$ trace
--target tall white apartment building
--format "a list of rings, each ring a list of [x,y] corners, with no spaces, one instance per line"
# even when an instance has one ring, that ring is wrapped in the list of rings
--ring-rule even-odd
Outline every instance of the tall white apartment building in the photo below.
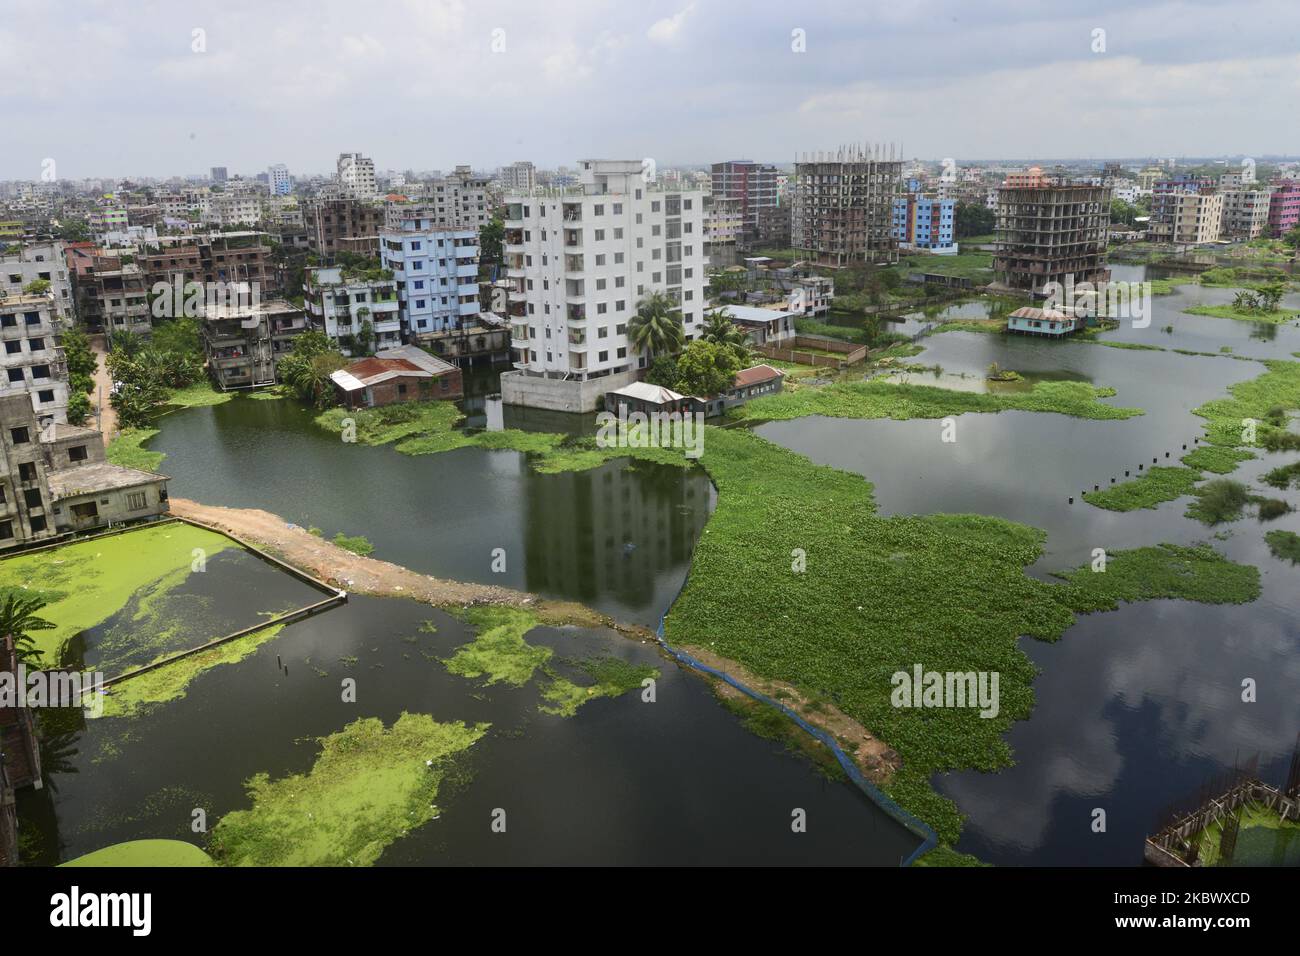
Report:
[[[471,325],[479,313],[478,276],[479,239],[477,228],[441,229],[415,208],[409,217],[399,221],[397,230],[386,230],[380,234],[380,255],[384,267],[393,271],[397,286],[402,331],[405,338],[419,340],[422,336],[458,328],[468,319]]]
[[[359,153],[340,153],[337,163],[337,174],[339,182],[349,197],[368,199],[378,195],[377,179],[373,160]]]
[[[504,401],[577,411],[590,411],[605,388],[630,383],[649,362],[628,341],[627,326],[641,301],[653,292],[664,292],[680,307],[687,339],[693,339],[701,330],[705,305],[706,229],[703,190],[671,191],[643,178],[642,160],[589,160],[580,162],[580,186],[507,195],[504,247],[514,362],[519,374],[502,376]],[[539,386],[541,378],[577,383],[577,388]]]
[[[274,164],[268,168],[268,179],[271,196],[288,196],[292,190],[291,178],[287,166],[283,164]]]
[[[224,229],[236,225],[257,225],[262,219],[262,204],[258,198],[252,195],[216,194],[206,197],[207,201],[202,216],[202,223]]]
[[[34,281],[43,280],[50,282],[50,292],[53,296],[56,315],[63,319],[70,319],[74,312],[74,302],[64,252],[64,244],[59,241],[28,244],[11,254],[0,255],[0,298],[8,296],[18,296],[26,286]]]

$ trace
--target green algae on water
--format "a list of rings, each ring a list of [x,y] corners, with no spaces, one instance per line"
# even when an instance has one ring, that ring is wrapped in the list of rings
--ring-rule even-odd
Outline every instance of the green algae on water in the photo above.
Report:
[[[237,663],[249,656],[259,647],[278,635],[284,625],[276,624],[196,653],[191,654],[152,670],[112,685],[105,696],[103,717],[133,717],[154,706],[184,697],[190,684],[205,671],[217,666]]]
[[[0,561],[0,588],[34,589],[57,594],[41,612],[41,616],[55,624],[55,628],[34,633],[35,645],[49,665],[59,663],[64,644],[77,633],[97,626],[122,610],[141,588],[165,579],[171,587],[185,578],[180,572],[191,568],[198,548],[206,559],[236,544],[225,536],[181,522],[170,522],[75,542],[54,549],[19,555]]]
[[[645,680],[659,678],[659,670],[649,665],[637,665],[618,658],[605,656],[578,661],[576,665],[595,681],[589,685],[578,684],[554,673],[548,673],[548,681],[543,685],[541,695],[547,703],[538,706],[542,712],[558,716],[572,717],[582,704],[603,697],[616,697],[642,686]]]
[[[90,852],[60,865],[64,867],[211,867],[217,864],[201,849],[185,841],[158,839],[145,839],[121,843]]]
[[[428,715],[403,713],[388,730],[378,718],[361,718],[320,741],[322,752],[309,772],[272,780],[263,772],[246,782],[252,808],[225,814],[214,829],[211,850],[216,861],[229,865],[284,866],[364,866],[374,864],[390,844],[441,814],[435,803],[443,779],[454,770],[454,758],[483,738],[489,724],[437,723]]]
[[[456,649],[452,657],[442,660],[448,671],[459,676],[470,678],[487,677],[486,684],[506,683],[521,687],[530,680],[537,668],[546,664],[554,653],[550,648],[531,645],[524,640],[524,635],[540,622],[535,612],[514,608],[494,605],[470,607],[460,614],[478,632],[475,640]]]

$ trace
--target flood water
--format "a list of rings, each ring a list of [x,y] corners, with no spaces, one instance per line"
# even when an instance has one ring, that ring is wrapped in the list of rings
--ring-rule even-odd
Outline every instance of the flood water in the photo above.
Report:
[[[1262,779],[1282,783],[1300,725],[1300,569],[1269,554],[1262,534],[1276,528],[1300,532],[1300,513],[1263,524],[1252,516],[1214,530],[1184,517],[1187,499],[1122,514],[1081,503],[1079,493],[1153,464],[1172,465],[1203,431],[1192,409],[1264,371],[1256,362],[976,333],[942,333],[921,340],[926,350],[911,361],[943,367],[937,385],[984,390],[983,372],[992,361],[1027,378],[1074,378],[1118,389],[1110,403],[1144,408],[1145,416],[1105,423],[1023,411],[959,416],[955,443],[941,442],[941,422],[810,418],[761,425],[757,433],[816,460],[862,474],[872,482],[882,514],[977,512],[1016,520],[1047,530],[1046,553],[1030,573],[1041,574],[1086,563],[1095,547],[1111,551],[1168,542],[1209,541],[1229,558],[1261,569],[1263,596],[1248,606],[1213,606],[1170,600],[1124,605],[1116,612],[1083,616],[1056,645],[1023,638],[1022,647],[1040,669],[1035,713],[1008,733],[1017,766],[992,774],[972,772],[939,776],[934,784],[970,816],[958,848],[997,864],[1138,865],[1144,838],[1165,806],[1194,792],[1207,777],[1259,752]],[[1231,291],[1190,287],[1175,295],[1155,297],[1153,323],[1144,331],[1125,326],[1107,337],[1215,353],[1226,343],[1238,354],[1287,359],[1300,345],[1300,330],[1284,326],[1271,338],[1253,338],[1252,323],[1177,314],[1187,303],[1232,301]],[[1300,507],[1300,494],[1269,489],[1258,476],[1296,456],[1261,452],[1231,476]],[[1258,703],[1241,702],[1241,681],[1259,681]],[[1107,810],[1107,833],[1092,832],[1093,809]],[[908,381],[935,383],[933,373],[912,373]]]
[[[203,808],[211,826],[225,813],[250,806],[242,782],[261,771],[274,778],[309,772],[320,750],[314,739],[337,732],[359,717],[379,717],[388,726],[404,712],[431,714],[436,721],[491,722],[489,733],[465,753],[436,798],[441,816],[388,846],[380,864],[897,864],[920,843],[853,787],[824,779],[806,760],[750,733],[720,704],[704,681],[666,661],[653,642],[644,644],[604,630],[538,628],[527,634],[528,643],[553,647],[556,661],[609,655],[659,668],[655,702],[643,702],[639,692],[585,703],[572,718],[541,713],[537,684],[487,686],[449,673],[440,661],[475,636],[467,624],[412,600],[353,596],[346,605],[287,628],[239,664],[213,668],[194,680],[186,696],[138,718],[83,721],[77,711],[42,711],[47,787],[20,794],[21,821],[31,862],[54,863],[124,840],[161,837],[203,842],[191,830],[192,812]],[[807,833],[793,833],[789,822],[795,807],[807,811]],[[341,701],[340,680],[356,679],[357,703]],[[492,812],[506,810],[507,833],[491,832]],[[436,634],[420,630],[424,621],[434,622]]]

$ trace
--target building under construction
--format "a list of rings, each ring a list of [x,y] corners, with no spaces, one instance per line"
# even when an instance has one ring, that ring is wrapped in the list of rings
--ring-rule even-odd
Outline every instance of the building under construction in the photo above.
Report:
[[[796,161],[791,226],[791,245],[816,265],[838,268],[862,262],[889,264],[898,262],[897,243],[890,232],[894,198],[902,195],[901,154],[894,146],[854,145],[833,152],[808,154]]]
[[[1049,178],[1039,177],[999,188],[997,211],[997,246],[993,266],[997,284],[1009,289],[1045,295],[1044,286],[1052,281],[1064,284],[1071,275],[1074,283],[1100,283],[1110,279],[1105,256],[1108,235],[1111,187],[1051,182]]]

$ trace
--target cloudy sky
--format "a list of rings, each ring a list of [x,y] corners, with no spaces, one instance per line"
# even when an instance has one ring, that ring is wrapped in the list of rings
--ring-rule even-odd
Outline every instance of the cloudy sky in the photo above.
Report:
[[[525,3],[488,0],[222,0],[213,3],[170,0],[0,0],[0,179],[38,179],[45,158],[55,159],[58,177],[195,174],[218,164],[249,175],[282,161],[296,174],[331,171],[339,151],[365,151],[381,169],[448,169],[460,161],[485,169],[523,158],[548,167],[590,156],[653,157],[663,166],[741,157],[789,163],[798,151],[866,140],[901,143],[907,155],[935,159],[1271,155],[1300,153],[1300,11],[1291,0],[1162,3],[1139,0],[850,0],[843,2],[552,0]]]

